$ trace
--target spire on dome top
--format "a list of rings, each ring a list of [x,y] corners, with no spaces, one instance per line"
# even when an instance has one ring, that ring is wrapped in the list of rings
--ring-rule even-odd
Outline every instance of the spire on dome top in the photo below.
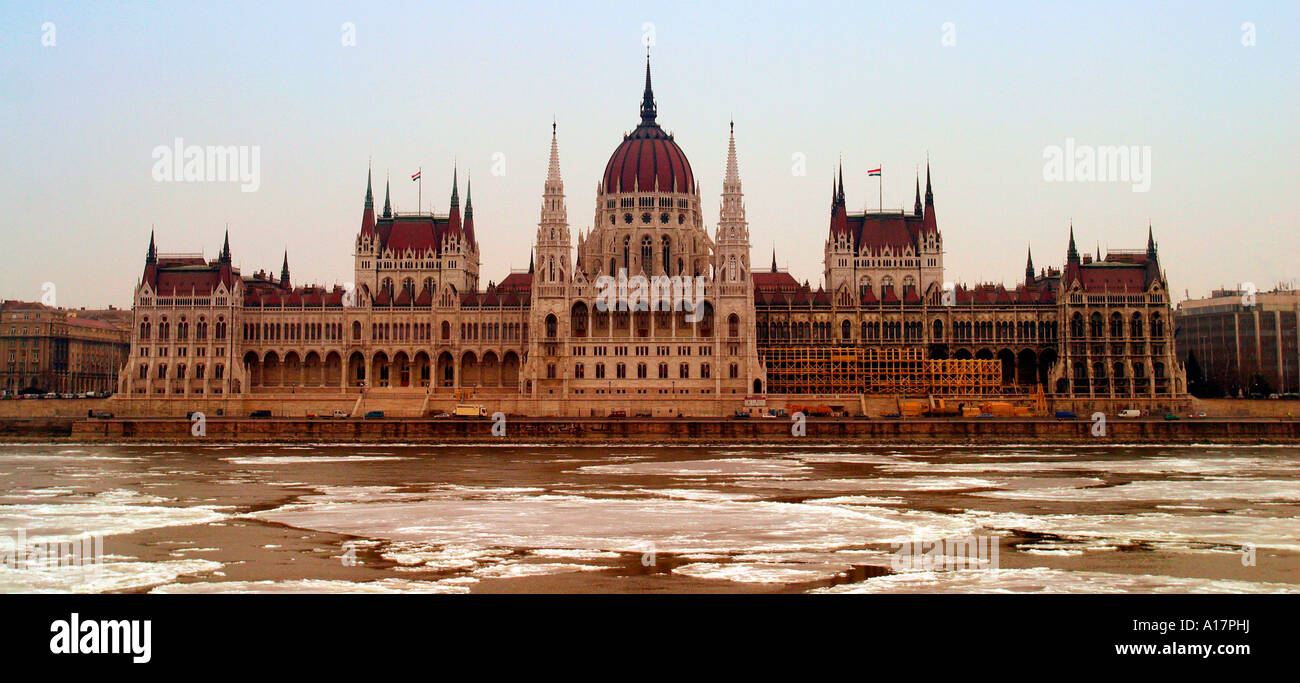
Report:
[[[916,190],[914,208],[914,214],[918,216],[922,215],[922,203],[919,182],[919,171],[916,177]]]
[[[146,264],[156,264],[157,260],[157,252],[155,244],[154,231],[151,227],[150,240],[146,258]]]
[[[642,125],[657,125],[656,122],[657,109],[652,90],[649,47],[647,47],[646,69],[645,76],[645,86],[641,108]]]
[[[390,186],[390,182],[386,175],[385,199],[382,217],[386,218],[391,218]]]

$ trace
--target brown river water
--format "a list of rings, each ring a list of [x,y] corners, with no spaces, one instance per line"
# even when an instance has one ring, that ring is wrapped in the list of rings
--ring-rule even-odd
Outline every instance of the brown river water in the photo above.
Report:
[[[0,592],[1300,592],[1300,450],[1294,447],[1144,446],[835,447],[517,446],[0,445]],[[84,549],[72,562],[66,548]]]

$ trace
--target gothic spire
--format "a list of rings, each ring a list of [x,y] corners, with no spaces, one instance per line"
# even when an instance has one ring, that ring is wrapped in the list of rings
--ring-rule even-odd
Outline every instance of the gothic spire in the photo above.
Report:
[[[734,134],[734,120],[730,124],[730,134],[726,170],[724,180],[724,192],[740,192],[740,181]]]
[[[1076,247],[1072,223],[1071,222],[1069,234],[1069,244],[1067,254],[1067,263],[1078,263],[1080,259]]]
[[[645,85],[641,107],[641,125],[657,125],[655,119],[656,119],[657,109],[653,94],[651,80],[650,57],[649,47],[647,47],[646,69],[645,76]]]
[[[553,119],[552,126],[552,136],[547,174],[544,186],[540,216],[538,238],[547,240],[558,239],[567,244],[569,239],[567,216],[567,208],[565,203],[564,190],[559,157],[557,125]]]
[[[473,215],[471,189],[472,178],[468,178],[467,181],[466,205],[465,218],[467,223],[472,220]]]
[[[385,199],[382,217],[387,218],[391,218],[390,186],[390,181],[386,176],[385,195]]]
[[[914,208],[914,214],[918,216],[922,215],[922,204],[919,180],[919,171],[916,178],[916,190]]]
[[[451,207],[454,211],[459,208],[458,183],[457,176],[458,172],[458,168],[454,165],[453,174],[453,188],[451,198]]]
[[[284,253],[282,268],[280,279],[280,286],[285,289],[291,289],[290,271],[287,259],[287,249]]]
[[[1026,281],[1027,284],[1033,281],[1034,277],[1034,268],[1032,260],[1032,252],[1031,248],[1027,247]]]
[[[373,209],[373,197],[371,177],[371,169],[368,167],[367,178],[367,187],[365,201],[365,207],[368,209]]]
[[[223,246],[219,258],[219,262],[226,264],[230,264],[232,260],[229,242],[228,228],[225,232]]]
[[[777,267],[777,263],[776,256],[775,247],[773,247],[772,255],[771,268],[771,273],[778,273]]]
[[[839,175],[837,201],[841,205],[845,205],[845,194],[843,178],[843,174],[842,159],[839,166]]]
[[[546,191],[563,193],[563,186],[559,158],[557,128],[556,122],[553,119],[552,132],[552,137],[548,170],[546,181]]]
[[[929,161],[927,159],[927,179],[925,195],[925,207],[933,207],[933,195],[931,183],[931,178]]]
[[[154,231],[152,228],[151,230],[150,240],[146,258],[146,264],[156,264],[157,260],[157,252],[155,244]]]

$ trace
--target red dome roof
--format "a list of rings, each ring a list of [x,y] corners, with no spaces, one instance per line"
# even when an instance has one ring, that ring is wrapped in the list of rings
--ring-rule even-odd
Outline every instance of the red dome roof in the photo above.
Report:
[[[603,178],[603,191],[607,193],[656,191],[663,192],[693,193],[697,191],[692,170],[686,156],[670,135],[656,123],[657,108],[652,93],[649,62],[647,57],[645,89],[641,109],[642,123],[622,141],[610,157]]]
[[[639,126],[632,134],[628,135],[610,157],[604,175],[604,191],[609,193],[620,192],[651,191],[692,193],[696,191],[692,169],[685,155],[675,141],[657,125]]]

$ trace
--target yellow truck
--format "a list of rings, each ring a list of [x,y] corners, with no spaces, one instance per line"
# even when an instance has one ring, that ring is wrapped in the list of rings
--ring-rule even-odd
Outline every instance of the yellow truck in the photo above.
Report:
[[[459,417],[486,417],[487,413],[486,408],[480,404],[458,404],[455,409],[454,416]]]

